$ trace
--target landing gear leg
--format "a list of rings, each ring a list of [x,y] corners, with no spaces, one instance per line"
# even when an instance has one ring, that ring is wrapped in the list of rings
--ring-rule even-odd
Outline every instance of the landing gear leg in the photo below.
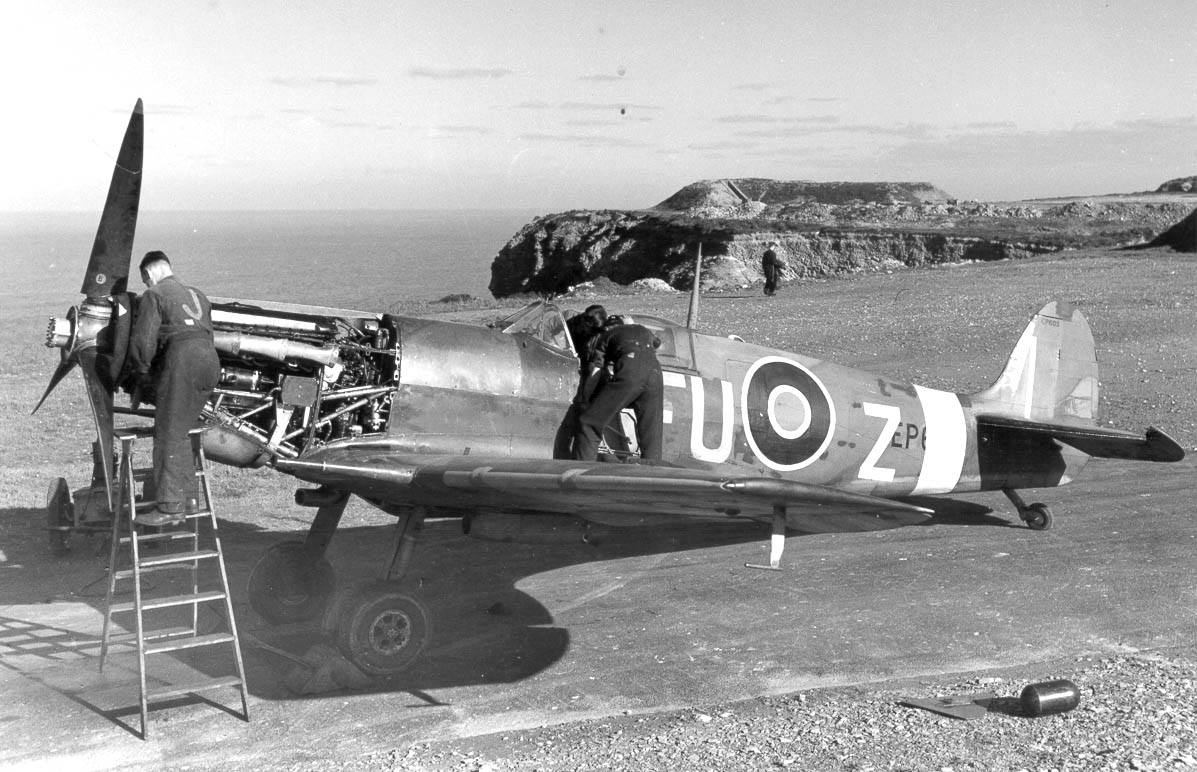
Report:
[[[410,666],[426,645],[431,629],[428,612],[420,601],[400,589],[399,581],[407,574],[426,514],[425,508],[418,507],[398,519],[392,556],[382,580],[370,582],[340,596],[326,615],[324,625],[326,631],[331,633],[344,657],[365,673],[383,677],[397,675]]]
[[[1045,504],[1035,503],[1028,505],[1014,489],[1003,489],[1003,492],[1016,508],[1020,517],[1030,529],[1039,531],[1050,530],[1052,523],[1052,515],[1050,510]]]
[[[747,563],[746,567],[750,568],[772,570],[781,570],[780,563],[785,546],[786,526],[786,508],[781,506],[775,506],[773,511],[771,541],[770,564],[766,565]]]
[[[394,543],[393,555],[384,578],[389,581],[398,581],[402,579],[410,566],[411,561],[426,515],[425,507],[416,507],[411,512],[400,517],[396,524],[396,539]]]
[[[253,568],[249,581],[249,597],[251,605],[257,613],[272,623],[291,623],[311,620],[321,615],[334,589],[334,573],[331,565],[324,555],[349,500],[349,493],[341,492],[320,507],[304,541],[290,540],[275,545],[266,552]]]

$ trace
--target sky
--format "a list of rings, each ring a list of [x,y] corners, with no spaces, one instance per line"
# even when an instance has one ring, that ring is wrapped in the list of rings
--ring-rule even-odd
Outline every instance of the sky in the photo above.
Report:
[[[648,207],[696,180],[757,177],[785,180],[931,182],[960,199],[1000,200],[1152,190],[1167,179],[1197,174],[1197,68],[1193,64],[1191,0],[1152,2],[866,0],[554,2],[419,0],[77,0],[8,4],[0,28],[6,183],[0,189],[0,211],[99,211],[128,117],[137,98],[145,100],[146,142],[142,206],[160,209],[583,209]]]

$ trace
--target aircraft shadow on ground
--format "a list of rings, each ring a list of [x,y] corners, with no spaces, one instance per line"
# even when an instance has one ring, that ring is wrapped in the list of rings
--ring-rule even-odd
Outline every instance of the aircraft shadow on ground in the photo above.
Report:
[[[569,630],[559,627],[547,607],[516,585],[528,577],[572,566],[768,541],[768,527],[752,522],[698,523],[682,527],[607,529],[591,544],[577,538],[566,543],[534,544],[483,541],[464,536],[456,519],[427,522],[409,572],[400,585],[423,604],[431,616],[432,635],[421,657],[403,676],[374,680],[357,692],[408,692],[421,704],[437,704],[426,692],[450,687],[518,682],[548,668],[565,656],[570,646]],[[249,606],[246,589],[252,567],[264,550],[284,539],[302,538],[302,532],[280,532],[222,518],[220,528],[251,693],[260,698],[281,700],[320,696],[296,693],[293,677],[312,647],[330,641],[322,620],[275,627],[260,618]],[[8,564],[32,567],[24,582],[0,584],[0,605],[42,604],[55,599],[87,603],[104,614],[108,551],[101,536],[72,537],[72,552],[63,558],[50,555],[39,509],[0,509],[0,530]],[[378,580],[391,558],[394,527],[384,525],[339,528],[327,555],[336,569],[338,590]],[[1011,526],[984,506],[947,498],[911,499],[938,512],[925,524]],[[210,675],[228,675],[227,667],[210,655],[188,657],[187,664]],[[755,553],[726,558],[732,563],[759,556]],[[222,621],[214,616],[200,624],[214,626]]]
[[[540,601],[516,586],[528,577],[577,565],[728,546],[767,540],[765,527],[755,523],[695,525],[680,529],[650,528],[607,531],[594,543],[583,543],[580,537],[568,543],[532,544],[482,541],[463,536],[458,521],[434,521],[426,524],[413,564],[402,585],[421,601],[431,615],[432,636],[421,658],[404,675],[372,682],[364,691],[405,691],[418,696],[429,690],[458,686],[516,682],[545,670],[565,656],[570,646],[570,635]],[[370,582],[381,573],[390,557],[391,529],[385,527],[341,529],[329,554],[337,569],[340,588]],[[271,647],[298,653],[318,640],[317,624],[284,628],[258,628],[254,634]],[[274,669],[293,670],[294,663],[264,650]],[[292,693],[270,694],[282,699],[297,697]]]
[[[1015,520],[1002,516],[991,507],[977,503],[948,498],[924,496],[916,496],[902,499],[908,503],[934,510],[935,514],[919,526],[956,525],[999,527],[1024,527]]]
[[[355,691],[409,692],[425,705],[433,702],[424,691],[456,686],[514,682],[543,671],[568,653],[571,638],[542,603],[515,586],[526,577],[575,565],[767,540],[767,528],[756,523],[702,524],[685,527],[606,530],[594,543],[583,543],[580,529],[574,542],[546,544],[498,543],[465,537],[456,519],[426,523],[410,571],[400,585],[423,604],[431,616],[432,635],[420,659],[401,677],[377,680]],[[0,606],[33,606],[26,620],[14,614],[4,624],[26,636],[78,641],[73,667],[97,673],[99,641],[106,600],[108,549],[104,534],[72,534],[70,553],[57,557],[49,550],[44,511],[35,509],[0,509],[1,569],[20,572],[20,581],[0,581]],[[329,641],[321,621],[279,626],[268,624],[250,608],[246,590],[251,570],[260,555],[279,540],[303,538],[303,532],[280,532],[221,518],[220,531],[251,693],[265,699],[301,699],[285,681],[312,646]],[[338,587],[347,589],[379,579],[391,558],[394,527],[386,525],[339,528],[327,555],[336,569]],[[98,611],[94,631],[72,630],[44,622],[36,607],[48,608],[54,603],[83,603]],[[229,675],[228,665],[214,651],[171,653],[189,667],[210,676]],[[0,646],[0,665],[36,680],[39,666],[27,668]],[[199,618],[201,634],[223,623],[223,615],[206,605]],[[160,580],[146,576],[145,595],[151,596]],[[113,717],[115,712],[93,706],[95,712]],[[117,593],[122,601],[130,597],[127,589]]]

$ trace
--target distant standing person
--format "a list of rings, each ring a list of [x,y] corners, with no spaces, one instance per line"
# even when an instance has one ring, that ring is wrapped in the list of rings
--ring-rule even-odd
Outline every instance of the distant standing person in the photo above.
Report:
[[[603,431],[625,407],[632,407],[636,417],[637,433],[641,459],[658,462],[662,457],[663,385],[661,369],[655,352],[659,342],[649,329],[641,325],[624,323],[621,317],[613,316],[608,319],[608,325],[597,339],[589,366],[590,370],[582,384],[578,427],[574,440],[574,457],[580,460],[596,461]],[[603,380],[603,371],[608,363],[611,367],[611,376]]]
[[[210,300],[197,289],[183,284],[174,276],[168,256],[160,251],[147,252],[139,267],[142,280],[148,288],[139,299],[129,350],[139,388],[152,388],[155,407],[153,458],[154,497],[157,501],[156,511],[136,516],[137,522],[154,527],[181,521],[187,498],[195,496],[197,487],[188,436],[218,381],[220,366],[214,343]]]
[[[771,297],[780,285],[781,273],[784,264],[775,249],[780,246],[777,241],[770,241],[762,257],[762,267],[764,275],[764,294]]]

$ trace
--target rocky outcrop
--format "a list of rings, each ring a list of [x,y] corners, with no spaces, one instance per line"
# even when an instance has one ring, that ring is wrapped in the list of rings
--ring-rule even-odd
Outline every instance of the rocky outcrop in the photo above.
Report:
[[[624,286],[641,279],[658,279],[677,289],[690,289],[696,245],[703,244],[703,288],[730,289],[761,283],[760,256],[769,240],[780,241],[787,279],[815,278],[907,266],[1015,258],[1063,249],[1143,245],[1193,209],[1187,196],[1163,196],[1147,201],[1112,196],[1070,200],[1045,200],[1003,204],[954,200],[927,183],[820,183],[738,179],[693,183],[650,210],[575,211],[541,217],[521,229],[493,260],[490,290],[497,297],[523,293],[555,294],[600,277]],[[1182,225],[1173,237],[1180,244],[1193,244],[1193,235],[1186,236]]]
[[[1185,218],[1161,234],[1148,244],[1148,246],[1155,247],[1167,246],[1176,251],[1190,253],[1197,253],[1197,210],[1195,210]]]
[[[1197,190],[1197,176],[1190,176],[1170,180],[1160,185],[1155,192],[1160,193],[1188,193]]]
[[[703,251],[702,288],[709,290],[728,290],[763,282],[759,261],[769,241],[778,241],[786,267],[782,273],[786,279],[816,278],[894,268],[965,261],[1016,258],[1054,250],[1053,246],[936,233],[894,232],[832,228],[780,229],[761,222],[760,227],[734,228],[723,222],[663,219],[649,213],[613,212],[573,212],[542,217],[524,227],[502,250],[493,263],[490,291],[497,297],[523,293],[555,294],[568,292],[575,285],[605,277],[621,285],[645,278],[659,279],[678,289],[689,289],[693,280],[693,261],[699,242]]]
[[[775,207],[811,203],[842,205],[854,203],[879,203],[883,204],[945,202],[951,198],[947,193],[926,182],[832,182],[782,181],[759,178],[708,180],[690,184],[656,206],[657,210],[684,211],[697,207],[738,205],[745,202],[757,202],[767,207]]]

